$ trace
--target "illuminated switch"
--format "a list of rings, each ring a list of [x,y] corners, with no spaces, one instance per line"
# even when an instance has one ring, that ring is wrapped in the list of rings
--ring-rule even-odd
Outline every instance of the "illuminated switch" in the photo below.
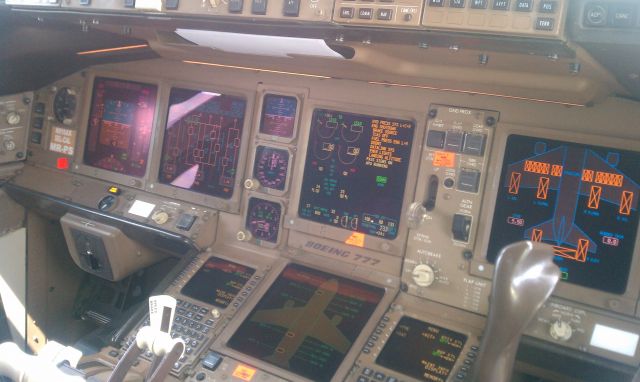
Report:
[[[41,144],[42,138],[42,134],[39,132],[32,132],[31,137],[30,139],[32,143],[39,144]]]
[[[181,229],[179,230],[189,231],[193,225],[196,219],[196,216],[189,214],[181,214],[176,224],[176,228]]]
[[[228,7],[228,11],[231,13],[241,13],[243,9],[243,0],[229,0]]]
[[[478,192],[480,176],[481,175],[480,171],[472,169],[461,169],[458,178],[457,189],[461,191],[476,193]]]
[[[166,0],[165,4],[165,8],[168,10],[177,10],[179,6],[179,0]]]
[[[434,7],[443,7],[444,5],[445,0],[429,0],[429,6]]]
[[[283,11],[283,15],[292,17],[296,17],[299,15],[300,7],[300,0],[285,0],[284,2]]]
[[[464,138],[464,134],[462,131],[450,130],[446,132],[446,136],[444,150],[454,152],[459,152],[461,151]]]
[[[533,0],[517,0],[516,3],[516,11],[523,12],[528,12],[532,11],[533,7]]]
[[[445,138],[445,134],[447,134],[443,131],[431,130],[428,131],[426,145],[429,147],[437,148],[441,148],[440,149],[444,147]]]
[[[267,0],[252,0],[252,5],[251,10],[252,14],[254,14],[265,15],[267,11]]]
[[[135,6],[135,0],[124,0],[123,5],[126,8],[134,8]]]
[[[625,3],[621,4],[612,4],[609,9],[610,25],[614,27],[626,28],[635,26],[636,19],[637,5],[630,3]]]
[[[350,7],[344,7],[340,8],[340,17],[342,18],[346,18],[350,19],[353,18],[354,14],[354,8]]]
[[[484,152],[486,136],[483,134],[468,133],[470,134],[466,134],[464,142],[463,153],[471,155],[483,156]]]
[[[459,214],[455,214],[453,217],[452,227],[452,231],[453,239],[457,241],[468,242],[472,219],[471,216]]]
[[[361,19],[372,19],[373,15],[373,10],[370,8],[360,8],[358,11],[358,18]]]
[[[42,114],[45,112],[45,104],[41,102],[37,103],[36,104],[34,110],[35,113]]]
[[[38,129],[42,129],[43,125],[43,118],[41,117],[35,117],[33,123],[33,128]]]
[[[539,12],[544,13],[555,13],[557,8],[557,1],[545,0],[540,2],[539,8]]]
[[[79,3],[81,5],[89,5],[91,4],[91,0],[80,0]]]
[[[203,367],[209,370],[214,371],[216,370],[222,361],[223,360],[222,356],[218,353],[211,351],[203,358],[202,363]]]
[[[453,8],[464,8],[465,6],[465,0],[450,0],[450,7]]]
[[[495,10],[500,10],[505,11],[509,10],[509,0],[494,0],[493,2],[492,9]]]
[[[471,8],[476,9],[486,9],[488,0],[471,0]]]
[[[377,19],[382,20],[392,20],[393,14],[393,10],[390,9],[380,8],[377,13]]]

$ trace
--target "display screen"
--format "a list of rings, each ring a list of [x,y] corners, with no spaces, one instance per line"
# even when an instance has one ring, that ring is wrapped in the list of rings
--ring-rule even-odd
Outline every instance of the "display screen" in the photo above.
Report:
[[[170,94],[169,107],[164,138],[159,177],[159,182],[213,196],[229,199],[233,195],[239,157],[246,105],[246,101],[242,98],[216,93],[178,88],[172,88]]]
[[[97,77],[94,82],[87,136],[84,154],[84,164],[119,173],[137,177],[141,177],[145,175],[156,106],[157,86],[136,82]]]
[[[295,120],[297,108],[297,99],[294,97],[271,94],[265,94],[263,101],[263,107],[260,128],[261,133],[285,138],[289,138],[293,137],[295,126]]]
[[[561,278],[568,282],[607,292],[621,294],[625,292],[638,228],[638,200],[640,196],[640,153],[616,149],[515,135],[508,136],[487,259],[494,263],[501,248],[516,241],[529,240],[547,243],[553,246],[556,264],[561,268]]]
[[[408,170],[415,123],[410,121],[316,109],[313,113],[299,206],[299,216],[305,219],[387,239],[393,239],[397,236]]]
[[[285,189],[289,164],[289,153],[287,150],[264,146],[258,146],[256,149],[256,155],[253,172],[254,177],[259,181],[261,186],[264,187],[282,191]]]
[[[466,335],[459,333],[406,316],[403,316],[399,322],[376,360],[377,364],[419,380],[430,382],[445,382],[461,352],[467,339]]]
[[[332,377],[384,295],[384,289],[372,286],[295,264],[291,264],[286,267],[228,342],[229,347],[251,356],[315,381],[329,381]]]
[[[181,294],[193,298],[202,302],[222,308],[226,308],[250,279],[255,272],[255,269],[229,261],[211,256],[205,263],[181,290]]]
[[[247,216],[245,226],[257,240],[262,240],[277,244],[280,224],[281,210],[281,205],[278,203],[258,198],[253,197],[249,199],[247,211]]]

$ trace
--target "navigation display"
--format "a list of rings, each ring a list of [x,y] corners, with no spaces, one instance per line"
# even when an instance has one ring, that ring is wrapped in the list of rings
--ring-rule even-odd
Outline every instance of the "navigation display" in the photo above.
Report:
[[[467,340],[467,336],[441,327],[406,316],[401,319],[376,360],[377,364],[419,380],[430,382],[445,382],[449,375]]]
[[[499,190],[488,251],[488,260],[494,263],[501,248],[510,243],[525,239],[552,244],[555,254],[555,261],[562,271],[562,279],[570,283],[618,294],[625,293],[638,227],[638,200],[640,196],[640,153],[622,150],[516,135],[510,135],[507,142]]]
[[[145,175],[156,106],[157,86],[143,83],[106,78],[96,77],[94,82],[87,136],[84,154],[84,163],[91,166],[131,176],[140,177]]]
[[[247,318],[241,325],[228,342],[230,347],[241,352],[315,381],[329,381],[332,377],[373,312],[384,295],[384,289],[375,287],[296,264],[291,264],[286,267]]]
[[[263,107],[260,128],[260,133],[286,138],[292,138],[295,130],[295,119],[297,108],[297,100],[295,97],[272,94],[265,94],[263,101]]]
[[[222,308],[226,308],[250,279],[255,272],[255,269],[229,261],[211,256],[205,263],[181,290],[182,294],[211,305]]]
[[[233,196],[243,130],[246,102],[243,98],[216,93],[178,88],[171,88],[169,106],[160,167],[159,180],[162,183],[222,198],[228,199]]]
[[[302,218],[386,239],[393,239],[397,236],[407,176],[415,123],[410,121],[316,109],[313,114],[298,213]]]

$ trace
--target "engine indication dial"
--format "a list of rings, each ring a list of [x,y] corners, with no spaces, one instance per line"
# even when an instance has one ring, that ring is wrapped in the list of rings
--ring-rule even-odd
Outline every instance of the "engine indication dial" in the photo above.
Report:
[[[53,108],[55,117],[57,121],[66,125],[70,124],[75,114],[77,102],[76,95],[75,91],[69,88],[65,87],[57,91],[54,99]]]
[[[256,158],[254,166],[253,175],[260,183],[262,187],[268,188],[281,191],[285,190],[286,183],[289,164],[289,154],[287,150],[264,146],[258,146],[256,150]]]
[[[256,239],[272,243],[277,243],[278,239],[282,209],[279,203],[258,198],[250,197],[248,205],[247,214],[245,226]]]

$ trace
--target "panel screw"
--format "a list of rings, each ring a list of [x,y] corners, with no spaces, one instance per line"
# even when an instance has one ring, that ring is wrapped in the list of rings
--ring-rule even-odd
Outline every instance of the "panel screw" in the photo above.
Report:
[[[478,58],[479,60],[479,64],[482,65],[487,65],[489,60],[489,56],[487,54],[481,53]]]
[[[408,290],[408,285],[406,283],[402,282],[400,286],[401,291],[403,292],[407,292]]]
[[[488,117],[487,117],[485,121],[488,127],[489,126],[494,126],[496,122],[496,119],[494,117],[490,116]]]
[[[428,114],[429,118],[435,118],[437,115],[437,109],[431,109]]]
[[[468,250],[465,250],[463,253],[463,258],[466,260],[471,260],[473,258],[473,254],[472,251]]]
[[[24,157],[24,153],[23,152],[19,152],[17,153],[16,154],[16,158],[21,159]]]

